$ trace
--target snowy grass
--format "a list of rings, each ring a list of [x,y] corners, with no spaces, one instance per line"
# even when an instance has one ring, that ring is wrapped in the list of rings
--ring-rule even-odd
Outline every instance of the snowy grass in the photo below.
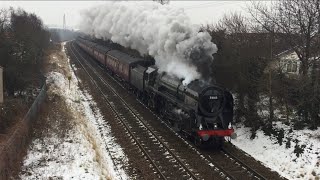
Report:
[[[32,142],[31,147],[28,151],[28,154],[24,162],[24,166],[20,178],[23,179],[48,179],[52,178],[69,179],[99,179],[103,177],[102,174],[101,169],[96,167],[100,166],[99,165],[95,158],[95,152],[92,148],[90,144],[83,135],[77,132],[77,128],[68,134],[68,138],[62,141],[55,135],[41,139],[37,139]]]
[[[256,139],[250,140],[251,133],[250,128],[247,128],[241,125],[235,128],[238,135],[237,139],[233,141],[233,145],[234,144],[255,158],[263,163],[268,167],[276,171],[281,175],[289,179],[320,179],[320,128],[314,131],[308,130],[309,129],[301,130],[293,130],[289,127],[279,122],[274,125],[275,128],[284,128],[284,137],[282,145],[279,145],[278,142],[277,137],[271,136],[266,136],[262,130],[258,130]],[[303,151],[298,157],[295,152],[296,146],[301,147],[305,147]],[[290,148],[288,141],[290,138]]]

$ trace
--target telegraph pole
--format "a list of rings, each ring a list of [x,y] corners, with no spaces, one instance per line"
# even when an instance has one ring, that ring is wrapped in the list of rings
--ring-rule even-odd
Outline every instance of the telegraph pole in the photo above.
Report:
[[[271,125],[274,118],[273,100],[272,93],[272,70],[270,66],[269,71],[269,111],[270,115],[269,113],[269,118],[271,122],[270,121]],[[273,47],[272,47],[274,35],[273,33],[274,33],[273,31],[270,35],[270,59],[271,61],[270,60],[271,64],[273,60]]]
[[[3,103],[4,99],[3,98],[3,69],[0,65],[0,104]]]

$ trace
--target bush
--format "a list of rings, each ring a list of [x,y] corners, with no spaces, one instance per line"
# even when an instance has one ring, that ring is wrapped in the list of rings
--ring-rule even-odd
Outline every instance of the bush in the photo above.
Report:
[[[277,136],[277,140],[280,146],[282,145],[284,136],[284,130],[282,128],[278,131]]]
[[[307,123],[302,120],[298,120],[296,121],[295,121],[293,126],[294,130],[303,130],[306,126],[307,128]]]
[[[300,145],[302,146],[298,145],[298,141],[296,139],[296,144],[295,147],[294,152],[298,158],[300,155],[301,154],[303,153],[306,146],[307,145]]]
[[[4,87],[7,95],[14,97],[17,92],[22,92],[31,87],[34,87],[34,84],[38,84],[42,79],[38,77],[41,73],[40,69],[42,62],[44,50],[49,46],[50,33],[46,31],[42,21],[34,14],[25,12],[24,10],[18,9],[19,10],[9,9],[11,10],[0,11],[0,62],[0,66],[4,67]],[[2,12],[6,13],[7,18],[1,14]]]
[[[291,146],[291,138],[289,138],[291,137],[287,138],[286,144],[286,148],[290,148]]]
[[[28,108],[23,99],[18,98],[15,98],[11,99],[6,99],[4,103],[0,107],[0,134],[6,134],[7,132],[9,127],[13,126],[16,122],[23,118],[26,113],[28,109]]]

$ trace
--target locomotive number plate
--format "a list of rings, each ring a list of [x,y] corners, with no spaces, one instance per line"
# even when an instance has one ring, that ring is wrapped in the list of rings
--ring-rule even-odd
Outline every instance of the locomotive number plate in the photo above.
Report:
[[[212,100],[217,100],[219,98],[216,96],[209,96],[209,99]]]

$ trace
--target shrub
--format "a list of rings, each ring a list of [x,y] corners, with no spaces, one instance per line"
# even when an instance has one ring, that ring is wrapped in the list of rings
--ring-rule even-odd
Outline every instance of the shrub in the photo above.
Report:
[[[286,144],[286,148],[290,148],[291,146],[291,138],[289,138],[291,137],[287,138]]]
[[[298,144],[297,142],[295,146],[294,153],[295,153],[297,157],[301,156],[299,155],[303,153],[306,146],[307,145],[300,145],[302,146],[298,145]]]
[[[0,107],[0,134],[6,134],[9,127],[13,126],[18,120],[22,118],[27,111],[28,109],[26,104],[25,104],[23,99],[15,98],[11,98],[13,99],[6,99],[4,103]]]

